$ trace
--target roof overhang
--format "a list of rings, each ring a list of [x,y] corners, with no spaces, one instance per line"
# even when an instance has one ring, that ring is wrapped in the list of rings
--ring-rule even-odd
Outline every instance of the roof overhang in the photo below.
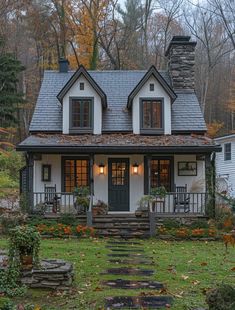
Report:
[[[91,85],[98,94],[100,96],[103,107],[106,108],[107,106],[107,98],[105,93],[95,81],[84,67],[85,66],[80,65],[76,72],[75,72],[69,80],[61,90],[57,96],[58,100],[62,103],[64,97],[77,80],[82,74]]]
[[[144,76],[132,91],[128,97],[127,108],[131,108],[132,104],[134,98],[143,86],[148,80],[151,76],[154,76],[159,83],[163,88],[169,96],[171,99],[172,104],[177,97],[177,96],[173,90],[165,80],[160,74],[157,70],[155,66],[151,66],[150,68]]]

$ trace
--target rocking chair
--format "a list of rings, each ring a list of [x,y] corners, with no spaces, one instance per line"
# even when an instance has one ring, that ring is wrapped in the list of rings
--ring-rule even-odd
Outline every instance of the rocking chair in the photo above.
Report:
[[[187,192],[187,184],[184,186],[175,186],[174,201],[174,212],[178,211],[179,212],[182,210],[186,213],[190,211],[190,197],[188,193]]]
[[[48,209],[54,213],[56,213],[60,211],[60,197],[57,196],[56,191],[56,183],[54,187],[44,185],[44,190],[45,198],[44,202],[45,206],[45,210]]]

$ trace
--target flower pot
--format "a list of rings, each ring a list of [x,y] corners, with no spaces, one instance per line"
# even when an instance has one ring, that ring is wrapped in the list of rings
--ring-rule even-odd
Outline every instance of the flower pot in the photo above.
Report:
[[[22,269],[32,269],[33,265],[33,256],[31,255],[20,255],[20,260]]]

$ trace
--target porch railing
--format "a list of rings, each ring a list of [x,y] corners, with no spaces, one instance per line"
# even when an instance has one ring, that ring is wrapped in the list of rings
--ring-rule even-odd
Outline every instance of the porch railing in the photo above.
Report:
[[[163,199],[157,198],[150,208],[150,212],[158,214],[187,214],[199,214],[204,215],[206,212],[206,207],[209,201],[209,197],[208,193],[200,192],[202,193],[184,193],[179,196],[179,194],[174,192],[169,192]],[[33,212],[54,213],[68,213],[77,214],[79,210],[77,209],[76,202],[76,197],[73,193],[63,192],[57,192],[53,195],[55,199],[48,201],[47,193],[43,192],[36,192],[32,193],[28,193],[27,196],[28,209]],[[89,212],[91,212],[93,203],[93,197],[91,197]]]
[[[178,214],[176,213],[203,214],[203,216],[206,212],[206,208],[208,201],[208,193],[203,192],[199,193],[190,193],[192,192],[180,193],[170,192],[163,198],[156,198],[152,205],[150,207],[150,212],[161,214]]]

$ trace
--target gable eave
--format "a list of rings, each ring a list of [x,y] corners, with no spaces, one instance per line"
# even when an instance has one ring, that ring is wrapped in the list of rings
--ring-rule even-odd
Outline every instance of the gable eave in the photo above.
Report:
[[[151,66],[144,76],[131,92],[128,97],[127,106],[128,109],[131,108],[132,104],[134,98],[143,86],[148,80],[152,75],[154,76],[159,83],[167,93],[171,99],[172,104],[173,103],[177,97],[177,96],[174,91],[168,84],[165,80],[160,74],[157,70],[155,66]]]
[[[66,83],[57,96],[57,98],[62,105],[63,99],[64,97],[77,80],[81,75],[85,75],[84,76],[101,98],[101,101],[104,108],[107,108],[107,97],[103,90],[100,87],[87,71],[84,66],[80,65],[76,72],[74,73],[67,83]]]

